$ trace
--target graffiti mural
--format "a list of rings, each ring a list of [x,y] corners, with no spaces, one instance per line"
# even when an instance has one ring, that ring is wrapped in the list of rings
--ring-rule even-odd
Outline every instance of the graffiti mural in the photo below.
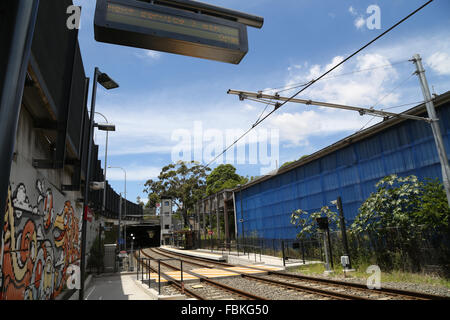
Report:
[[[51,188],[45,188],[44,180],[37,180],[34,187],[33,197],[27,191],[27,186],[23,183],[19,183],[13,191],[9,188],[1,247],[0,264],[0,280],[2,285],[1,299],[28,300],[46,300],[55,298],[63,290],[67,278],[66,271],[70,264],[79,264],[80,256],[80,220],[74,209],[70,200],[56,201]]]

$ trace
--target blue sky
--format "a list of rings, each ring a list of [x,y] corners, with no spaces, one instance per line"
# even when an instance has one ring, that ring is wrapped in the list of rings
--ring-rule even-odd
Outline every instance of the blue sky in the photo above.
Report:
[[[83,7],[79,37],[86,73],[90,78],[96,65],[120,84],[120,88],[109,91],[99,87],[96,111],[103,113],[118,131],[109,134],[108,165],[123,167],[127,172],[127,199],[135,201],[137,196],[146,197],[142,190],[145,181],[158,175],[162,167],[173,160],[172,152],[181,145],[186,146],[180,135],[191,139],[193,159],[208,163],[209,142],[220,140],[223,147],[227,146],[226,133],[249,129],[262,112],[266,105],[250,101],[241,101],[235,96],[226,94],[228,89],[248,91],[268,90],[303,83],[315,78],[426,2],[422,0],[348,0],[300,0],[205,0],[204,2],[260,16],[265,19],[262,29],[248,28],[249,51],[239,65],[235,65],[172,54],[95,42],[93,28],[94,0],[74,0],[75,4]],[[422,101],[419,83],[416,76],[411,76],[416,67],[408,61],[416,52],[422,56],[427,78],[436,93],[441,94],[450,89],[450,0],[436,0],[431,4],[332,73],[329,79],[316,83],[298,97],[303,98],[380,109]],[[253,145],[264,145],[266,132],[271,137],[278,137],[278,165],[312,153],[367,126],[377,123],[378,119],[351,112],[292,104],[286,104],[260,125],[250,140],[243,140],[248,152],[247,159],[227,153],[225,161],[236,166],[239,175],[254,176],[266,173],[272,169],[261,157],[255,164],[248,158]],[[381,13],[381,29],[368,29],[366,19],[372,15],[365,11],[371,5],[378,5]],[[106,176],[117,192],[123,192],[123,171],[109,168]],[[105,138],[104,133],[96,131],[95,142],[100,145],[99,158],[103,161]],[[410,105],[389,110],[400,112],[415,105]],[[279,94],[289,96],[296,90],[288,90]],[[273,109],[269,105],[264,114]],[[103,121],[100,115],[96,120]]]

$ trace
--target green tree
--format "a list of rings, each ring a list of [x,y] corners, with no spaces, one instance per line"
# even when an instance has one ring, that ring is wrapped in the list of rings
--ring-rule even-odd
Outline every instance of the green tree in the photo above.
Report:
[[[417,177],[413,175],[402,178],[394,174],[381,179],[376,185],[377,191],[371,194],[360,207],[359,212],[354,222],[351,227],[352,232],[357,234],[368,231],[378,234],[387,228],[396,228],[407,236],[411,236],[414,231],[418,228],[424,229],[432,229],[446,227],[448,222],[447,218],[450,213],[446,198],[445,192],[442,186],[437,180],[424,182],[419,181]]]
[[[148,208],[156,208],[156,205],[161,202],[161,200],[157,193],[153,193],[153,192],[148,195],[148,201],[145,207]]]
[[[138,205],[142,207],[143,209],[145,205],[143,201],[142,201],[140,196],[137,196],[136,200]]]
[[[229,164],[223,164],[218,166],[207,176],[206,181],[206,194],[209,195],[214,194],[222,190],[226,189],[230,189],[235,187],[240,184],[244,184],[248,182],[248,179],[237,174],[236,169],[233,165]]]
[[[163,196],[168,196],[172,197],[174,203],[182,214],[184,226],[188,226],[188,215],[193,209],[197,201],[202,198],[206,191],[206,181],[207,171],[211,170],[193,161],[187,162],[180,161],[175,164],[170,164],[162,168],[157,180],[149,179],[145,184],[144,192],[149,193],[149,200],[154,202],[157,198],[151,194],[156,194],[159,199]]]
[[[323,206],[320,211],[309,213],[301,209],[298,209],[292,212],[290,219],[291,224],[295,225],[299,229],[299,233],[297,235],[297,239],[302,239],[307,238],[317,233],[318,225],[317,227],[316,218],[323,217],[327,217],[330,231],[340,227],[340,222],[337,213],[331,210],[328,206]]]

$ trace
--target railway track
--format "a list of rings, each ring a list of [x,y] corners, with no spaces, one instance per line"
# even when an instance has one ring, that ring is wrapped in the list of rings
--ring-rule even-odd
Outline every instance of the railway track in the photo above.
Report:
[[[265,298],[225,285],[221,283],[195,274],[200,279],[201,285],[184,284],[184,291],[190,296],[200,300],[266,300]],[[160,261],[161,265],[166,267],[171,270],[180,271],[180,268],[163,261]],[[149,258],[159,258],[144,252],[146,251],[141,250],[143,255]],[[165,278],[171,283],[175,284],[181,288],[181,286],[178,282]],[[156,268],[150,265],[150,268],[155,272],[157,272]],[[184,273],[193,274],[183,270]]]
[[[337,292],[329,291],[316,287],[313,288],[293,283],[290,283],[267,279],[255,276],[248,275],[240,272],[232,271],[239,274],[242,277],[253,281],[264,282],[264,290],[280,291],[280,287],[285,290],[297,291],[292,294],[298,298],[318,299],[349,300],[361,300],[366,298],[347,294],[343,292]],[[193,258],[191,257],[187,258],[183,257],[183,265],[190,264],[196,267],[209,268],[218,268],[223,270],[223,267],[230,267],[235,266],[230,264],[221,262],[213,262],[200,258]],[[166,258],[172,258],[181,255],[166,252],[164,250],[152,248],[150,250]],[[203,262],[201,264],[197,261]]]
[[[362,284],[352,283],[335,280],[310,277],[301,275],[290,274],[285,272],[269,271],[267,275],[259,276],[240,273],[241,277],[273,285],[283,286],[288,289],[293,289],[329,298],[360,300],[435,300],[450,299],[447,297],[434,295],[417,292],[389,288],[371,289]],[[166,257],[183,256],[183,261],[198,266],[209,268],[222,268],[234,266],[223,262],[218,262],[192,256],[186,257],[186,255],[170,252],[166,250],[153,248],[152,250],[158,252]]]
[[[205,300],[204,297],[199,295],[192,291],[188,289],[183,288],[179,283],[168,278],[163,276],[164,279],[167,280],[167,284],[164,286],[164,290],[167,295],[185,294],[190,297],[193,298],[200,300]],[[140,265],[140,268],[142,268],[142,270],[146,270],[147,272],[152,271],[156,273],[158,272],[158,270],[150,264],[146,264],[141,261],[137,260]],[[138,258],[137,253],[135,253],[136,260]],[[150,282],[148,283],[149,287],[150,287]]]

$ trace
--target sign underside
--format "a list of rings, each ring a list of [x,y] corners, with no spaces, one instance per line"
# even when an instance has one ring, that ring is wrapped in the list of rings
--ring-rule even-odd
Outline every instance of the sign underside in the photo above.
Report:
[[[238,64],[248,51],[247,29],[245,25],[232,21],[174,8],[148,3],[126,0],[98,0],[95,17],[95,37],[97,41],[166,52]]]

